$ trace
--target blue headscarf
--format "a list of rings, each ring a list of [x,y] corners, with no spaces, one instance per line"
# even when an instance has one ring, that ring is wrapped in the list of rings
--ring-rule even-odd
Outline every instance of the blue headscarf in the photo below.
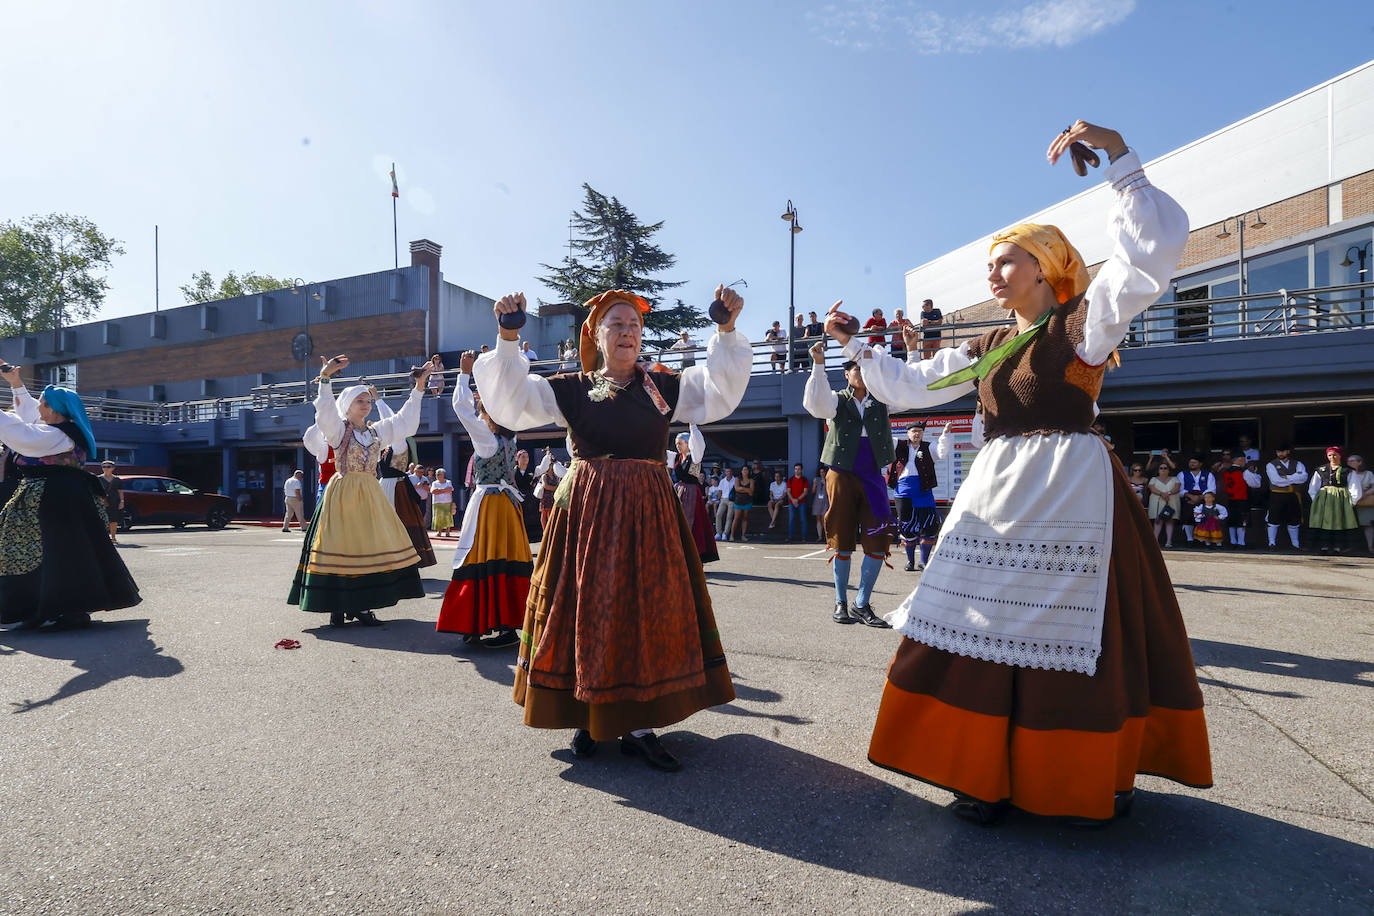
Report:
[[[68,388],[49,385],[43,391],[42,398],[50,408],[60,413],[76,425],[84,438],[88,461],[96,456],[96,444],[91,425],[83,403],[75,391]],[[84,444],[79,442],[75,444],[79,447]]]

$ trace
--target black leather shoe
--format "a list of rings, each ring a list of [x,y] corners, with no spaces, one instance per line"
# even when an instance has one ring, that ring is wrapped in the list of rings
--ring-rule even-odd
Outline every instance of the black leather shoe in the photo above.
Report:
[[[995,803],[985,802],[957,792],[955,798],[949,809],[957,816],[986,827],[994,826],[1004,818],[1010,806],[1009,802],[1003,801]]]
[[[577,758],[585,758],[593,756],[597,750],[597,742],[591,737],[590,732],[584,729],[578,729],[574,731],[570,746],[573,756]]]
[[[621,737],[621,754],[628,756],[643,757],[650,767],[667,772],[673,772],[681,769],[681,762],[663,747],[656,735],[651,732],[639,737],[628,734]]]
[[[86,628],[92,626],[92,619],[89,613],[81,612],[64,614],[59,619],[53,628],[57,630],[70,630]]]
[[[846,602],[837,602],[835,608],[832,618],[836,623],[843,624],[851,624],[857,621],[851,616]]]
[[[345,614],[342,612],[330,612],[330,625],[336,627],[342,627],[345,623]]]
[[[519,642],[519,638],[517,634],[514,630],[504,630],[481,640],[481,645],[487,648],[504,648],[514,645]]]
[[[856,621],[875,628],[886,628],[890,629],[891,625],[886,621],[874,614],[870,606],[860,606],[856,605],[851,609],[849,613]]]
[[[380,626],[384,623],[376,617],[375,613],[369,610],[357,613],[352,615],[361,625],[371,627]]]
[[[904,571],[915,571],[916,569],[914,562],[908,561],[904,567]]]

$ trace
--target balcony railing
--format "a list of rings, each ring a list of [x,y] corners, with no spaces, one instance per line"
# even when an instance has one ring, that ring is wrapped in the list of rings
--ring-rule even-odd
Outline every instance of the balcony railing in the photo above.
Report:
[[[1132,348],[1183,345],[1212,341],[1280,337],[1297,334],[1337,332],[1374,326],[1374,283],[1255,293],[1231,297],[1158,303],[1134,321],[1121,347]],[[179,402],[151,403],[100,397],[82,396],[91,419],[161,425],[232,418],[242,409],[264,410],[298,405],[316,394],[312,385],[307,392],[302,381],[254,387],[249,395]],[[754,375],[811,370],[810,346],[819,338],[803,337],[780,342],[754,341],[752,371]],[[960,321],[955,318],[935,327],[940,337],[925,339],[926,346],[934,348],[956,346],[1010,323],[1010,319],[975,322]],[[334,379],[334,390],[357,383],[375,385],[381,397],[392,400],[406,396],[414,384],[408,373]],[[705,347],[645,349],[643,360],[677,369],[705,362]],[[532,360],[531,371],[547,375],[576,369],[575,360]],[[826,368],[837,368],[844,359],[839,345],[826,339]],[[450,395],[459,371],[447,368],[442,374],[444,396]],[[10,390],[0,385],[0,408],[10,407]],[[857,335],[864,338],[879,336],[876,329]],[[885,330],[882,335],[889,344],[894,332]]]

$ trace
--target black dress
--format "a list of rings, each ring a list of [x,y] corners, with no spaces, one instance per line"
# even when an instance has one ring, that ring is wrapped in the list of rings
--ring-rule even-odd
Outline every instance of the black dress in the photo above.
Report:
[[[523,471],[517,467],[514,471],[515,485],[522,498],[521,509],[523,523],[530,541],[539,541],[542,537],[542,526],[540,516],[540,501],[534,497],[536,478],[534,471],[528,468]]]

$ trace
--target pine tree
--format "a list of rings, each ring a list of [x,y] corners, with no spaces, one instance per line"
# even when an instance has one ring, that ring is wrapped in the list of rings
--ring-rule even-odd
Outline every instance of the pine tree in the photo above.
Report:
[[[665,291],[684,285],[685,281],[667,281],[654,276],[673,267],[676,259],[653,242],[652,238],[664,223],[644,224],[615,197],[608,197],[585,183],[583,209],[572,214],[573,237],[570,251],[559,266],[540,264],[549,273],[539,279],[572,306],[580,322],[587,315],[581,304],[608,289],[625,289],[641,296],[656,307],[645,316],[645,343],[652,346],[668,346],[681,330],[705,327],[711,322],[702,309],[687,304],[678,298],[671,308],[658,308]]]

